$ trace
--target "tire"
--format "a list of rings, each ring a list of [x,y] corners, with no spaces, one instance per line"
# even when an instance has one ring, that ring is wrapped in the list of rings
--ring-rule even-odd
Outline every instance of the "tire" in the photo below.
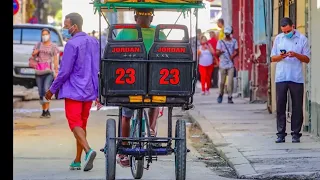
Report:
[[[114,119],[108,119],[106,125],[106,139],[105,152],[105,156],[106,170],[105,168],[106,174],[106,180],[115,180],[116,170],[116,138],[115,140],[116,134],[116,123]]]
[[[175,140],[175,172],[176,180],[185,180],[186,178],[186,158],[187,154],[186,141],[186,122],[183,120],[177,120],[176,124],[175,135],[176,138],[180,138],[183,140]]]
[[[132,175],[134,179],[141,179],[143,175],[144,167],[144,157],[140,160],[136,160],[134,156],[130,156],[130,167]],[[135,125],[132,125],[131,128],[135,128],[131,131],[131,137],[139,137],[140,127],[140,123],[139,124],[137,120],[135,121]],[[141,113],[140,110],[138,110],[138,113]],[[136,117],[139,118],[139,115]],[[141,122],[143,121],[139,121]],[[134,147],[133,145],[132,147]]]

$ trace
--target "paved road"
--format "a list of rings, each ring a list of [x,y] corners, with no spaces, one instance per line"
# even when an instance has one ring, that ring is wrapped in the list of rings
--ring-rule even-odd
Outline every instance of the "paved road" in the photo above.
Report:
[[[69,171],[68,166],[74,157],[75,149],[74,137],[68,129],[63,110],[64,105],[62,101],[53,101],[52,106],[53,111],[51,119],[39,119],[39,106],[37,101],[24,103],[22,109],[14,110],[14,177],[15,180],[21,180],[25,179],[32,180],[60,180],[64,179],[75,180],[89,180],[104,179],[105,169],[103,153],[99,152],[96,159],[93,170],[89,172],[77,171]],[[115,114],[116,110],[106,110],[102,111],[92,111],[89,121],[88,128],[88,138],[91,146],[97,150],[103,147],[105,138],[105,121],[107,118],[106,114]],[[199,155],[189,144],[191,151],[188,155],[187,170],[187,177],[191,180],[199,179],[206,180],[226,180],[227,178],[220,177],[210,169],[206,168],[205,164],[197,160]],[[160,160],[151,165],[150,171],[145,171],[143,179],[165,180],[174,179],[174,156],[161,157]],[[117,169],[117,179],[132,179],[129,168],[124,169],[118,166]],[[163,117],[159,122],[160,135],[165,135],[167,122]],[[176,113],[182,113],[177,111]]]

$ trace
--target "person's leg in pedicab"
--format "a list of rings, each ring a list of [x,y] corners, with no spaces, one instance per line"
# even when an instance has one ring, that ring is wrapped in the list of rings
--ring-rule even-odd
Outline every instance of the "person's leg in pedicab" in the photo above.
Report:
[[[156,136],[157,132],[156,131],[156,125],[157,119],[159,115],[160,108],[150,108],[149,111],[148,116],[149,114],[149,118],[150,130],[151,136]]]
[[[131,109],[124,107],[122,109],[122,117],[121,122],[122,120],[122,127],[121,125],[122,131],[121,137],[129,137],[130,135],[130,121],[133,115],[134,111]],[[148,115],[149,115],[149,122],[150,126],[151,136],[155,136],[156,130],[155,131],[156,125],[156,121],[158,117],[159,112],[159,108],[150,108]],[[130,166],[129,159],[127,155],[118,154],[117,157],[117,162],[120,166],[124,167],[128,167]],[[123,145],[127,145],[127,142],[123,142]]]

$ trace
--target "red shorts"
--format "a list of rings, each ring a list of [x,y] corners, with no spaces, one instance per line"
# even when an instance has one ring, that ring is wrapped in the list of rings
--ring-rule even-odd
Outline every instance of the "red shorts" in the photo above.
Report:
[[[68,121],[69,126],[72,132],[75,127],[80,127],[86,130],[87,123],[90,112],[91,107],[92,105],[92,101],[88,101],[82,102],[84,101],[78,101],[70,99],[65,99],[65,111],[66,117]]]

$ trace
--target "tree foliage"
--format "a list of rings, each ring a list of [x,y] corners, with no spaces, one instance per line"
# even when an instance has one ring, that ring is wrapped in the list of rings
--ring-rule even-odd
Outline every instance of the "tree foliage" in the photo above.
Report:
[[[61,23],[62,21],[62,9],[61,9],[57,11],[54,18],[57,23]]]
[[[57,12],[62,9],[62,0],[49,0],[48,14],[52,16],[56,16]]]

